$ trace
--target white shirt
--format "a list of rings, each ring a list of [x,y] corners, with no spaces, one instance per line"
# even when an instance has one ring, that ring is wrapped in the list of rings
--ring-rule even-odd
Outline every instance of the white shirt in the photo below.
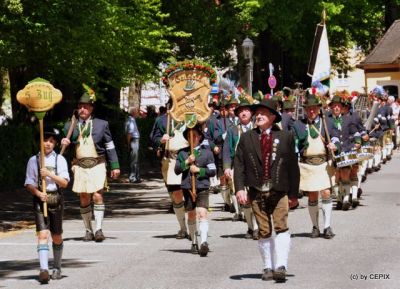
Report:
[[[40,163],[40,159],[38,159],[36,155],[30,158],[27,165],[25,182],[24,186],[31,185],[37,188],[38,186],[38,180],[40,176],[38,169],[38,160]],[[57,170],[56,174],[61,177],[69,181],[70,180],[67,163],[64,157],[58,154],[57,157]],[[45,167],[51,171],[55,171],[55,166],[56,154],[53,150],[49,155],[46,155],[44,160],[45,164]],[[46,182],[46,191],[57,191],[57,186],[54,180],[47,176],[45,180]],[[38,156],[40,158],[40,152]]]

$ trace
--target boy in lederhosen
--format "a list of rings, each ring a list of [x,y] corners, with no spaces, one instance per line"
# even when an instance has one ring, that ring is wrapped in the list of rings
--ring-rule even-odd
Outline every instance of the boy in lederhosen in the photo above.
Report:
[[[54,258],[54,268],[51,279],[61,279],[61,266],[63,247],[62,229],[63,213],[63,197],[61,189],[66,188],[70,179],[68,171],[67,163],[64,157],[54,152],[54,148],[57,142],[59,133],[56,129],[50,130],[46,129],[44,133],[44,150],[45,154],[44,159],[45,167],[40,168],[40,155],[38,154],[31,157],[28,162],[26,172],[25,186],[29,192],[33,195],[33,211],[34,211],[38,241],[37,249],[39,257],[40,265],[39,281],[46,284],[50,279],[48,262],[49,254],[49,248],[48,241],[50,232],[53,241],[52,245]],[[48,217],[44,218],[43,207],[43,202],[47,202],[48,210]],[[46,188],[46,192],[43,192],[41,178],[45,177]]]

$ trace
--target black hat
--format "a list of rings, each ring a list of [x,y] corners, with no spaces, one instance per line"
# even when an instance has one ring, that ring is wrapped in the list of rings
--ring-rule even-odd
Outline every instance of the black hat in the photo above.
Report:
[[[239,109],[245,107],[249,108],[251,111],[251,106],[252,106],[248,100],[247,99],[243,99],[239,104],[240,105],[236,107],[234,111],[234,112],[237,117]]]
[[[53,137],[57,142],[60,136],[60,132],[57,128],[49,127],[45,127],[44,130],[43,135],[44,133],[44,139],[46,139],[50,137]]]
[[[202,125],[198,123],[198,124],[195,125],[192,129],[198,132],[198,134],[202,136],[202,140],[204,138],[204,134],[203,130]],[[184,138],[189,142],[189,138],[188,134],[190,129],[188,128],[187,127],[183,133]]]
[[[278,107],[278,103],[276,100],[272,99],[263,99],[260,103],[252,105],[251,108],[253,111],[254,112],[260,107],[264,107],[270,110],[276,117],[274,122],[278,124],[281,120],[281,116],[279,112],[277,111]]]

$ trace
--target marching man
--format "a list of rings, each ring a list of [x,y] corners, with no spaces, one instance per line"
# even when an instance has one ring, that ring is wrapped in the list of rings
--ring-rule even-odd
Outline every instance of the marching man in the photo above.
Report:
[[[74,173],[74,181],[72,190],[80,196],[80,210],[86,231],[82,241],[93,241],[100,242],[104,241],[105,237],[102,231],[102,223],[104,218],[105,206],[103,196],[104,189],[106,185],[106,161],[108,160],[111,170],[111,177],[115,179],[119,176],[120,172],[118,158],[107,121],[92,117],[95,98],[93,90],[90,90],[82,95],[78,104],[78,111],[79,117],[77,125],[72,136],[72,142],[75,146],[75,155],[76,159],[73,162],[72,170]],[[96,224],[95,233],[94,235],[91,223],[92,215],[92,200],[94,204],[93,208]],[[70,144],[71,140],[67,138],[63,138],[61,144],[66,146]],[[68,132],[71,123],[67,123],[64,128]]]
[[[299,170],[294,140],[291,133],[280,131],[276,124],[282,119],[277,109],[277,101],[270,99],[264,99],[259,104],[251,106],[255,117],[256,129],[249,130],[241,136],[236,152],[234,163],[234,180],[236,196],[240,204],[246,204],[250,201],[259,229],[259,236],[258,245],[263,263],[263,271],[262,280],[274,279],[278,282],[285,282],[288,265],[288,257],[290,249],[290,237],[288,225],[288,193],[298,193],[299,177]],[[275,230],[276,236],[272,235]]]

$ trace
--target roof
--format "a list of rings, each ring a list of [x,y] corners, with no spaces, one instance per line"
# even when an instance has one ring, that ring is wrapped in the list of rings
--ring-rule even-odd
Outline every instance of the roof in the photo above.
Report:
[[[393,64],[400,63],[400,20],[396,20],[387,31],[384,36],[380,39],[378,43],[372,51],[366,58],[363,62],[360,63],[360,66],[372,65],[377,64]]]

